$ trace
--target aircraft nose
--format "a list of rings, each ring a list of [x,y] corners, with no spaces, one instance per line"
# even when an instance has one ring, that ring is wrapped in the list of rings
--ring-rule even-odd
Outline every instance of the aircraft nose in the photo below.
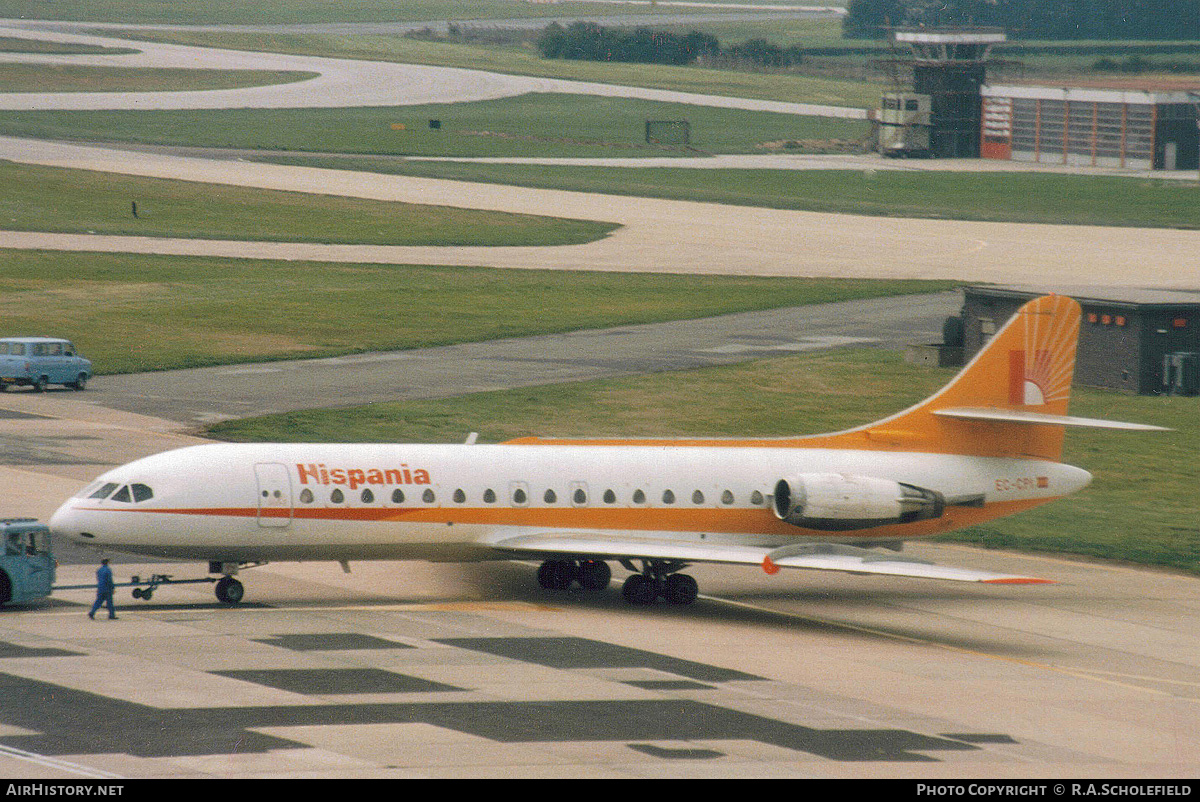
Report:
[[[63,537],[71,539],[78,539],[80,532],[78,517],[73,508],[71,501],[67,501],[57,509],[48,522],[48,526],[52,534],[56,537]]]

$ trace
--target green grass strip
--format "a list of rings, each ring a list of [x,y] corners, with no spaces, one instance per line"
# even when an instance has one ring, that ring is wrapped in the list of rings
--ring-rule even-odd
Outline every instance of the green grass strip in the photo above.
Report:
[[[194,69],[170,68],[129,68],[60,64],[0,64],[0,92],[121,92],[211,90],[244,88],[291,83],[316,77],[318,73],[291,71]]]
[[[127,176],[91,171],[0,162],[0,229],[186,238],[391,245],[544,246],[586,243],[598,240],[618,227],[614,224],[422,205]]]
[[[472,103],[324,109],[251,109],[172,111],[44,111],[0,112],[0,132],[23,137],[315,152],[420,156],[652,156],[769,152],[771,147],[789,151],[783,143],[807,143],[808,151],[837,140],[849,147],[863,140],[868,131],[866,122],[786,114],[712,108],[629,99],[539,93]],[[691,140],[688,147],[665,147],[645,142],[646,120],[686,120],[690,125]]]
[[[0,290],[5,300],[0,322],[4,335],[38,333],[71,338],[93,362],[98,373],[117,373],[291,358],[309,358],[368,351],[401,349],[715,315],[849,299],[937,291],[953,286],[950,282],[714,277],[649,274],[347,264],[0,250]]]

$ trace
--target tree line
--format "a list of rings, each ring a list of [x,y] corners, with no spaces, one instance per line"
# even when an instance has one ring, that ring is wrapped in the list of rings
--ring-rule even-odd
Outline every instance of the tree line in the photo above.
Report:
[[[541,31],[535,43],[542,58],[679,65],[700,64],[715,66],[746,66],[768,68],[783,68],[802,63],[803,55],[800,47],[785,48],[762,39],[754,39],[728,47],[722,47],[716,37],[697,31],[681,34],[645,28],[630,30],[606,27],[590,22],[576,22],[564,27],[558,23],[552,23]]]
[[[884,38],[891,27],[985,26],[1003,28],[1013,39],[1168,40],[1200,40],[1200,0],[850,0],[843,22],[843,33],[848,38]]]

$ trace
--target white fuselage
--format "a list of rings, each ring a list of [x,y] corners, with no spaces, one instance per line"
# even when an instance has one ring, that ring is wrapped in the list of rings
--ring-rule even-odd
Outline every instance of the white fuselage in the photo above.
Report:
[[[109,471],[60,507],[49,524],[56,534],[105,548],[160,557],[217,561],[397,559],[466,560],[504,557],[488,544],[524,532],[620,532],[695,542],[773,546],[814,539],[867,543],[929,536],[1008,514],[1075,492],[1091,481],[1087,471],[1043,460],[815,448],[502,445],[278,444],[211,444],[162,453]],[[972,498],[971,505],[947,506],[945,514],[932,520],[842,532],[815,532],[778,520],[769,500],[777,481],[792,475],[817,472],[877,477],[935,490],[947,499]]]

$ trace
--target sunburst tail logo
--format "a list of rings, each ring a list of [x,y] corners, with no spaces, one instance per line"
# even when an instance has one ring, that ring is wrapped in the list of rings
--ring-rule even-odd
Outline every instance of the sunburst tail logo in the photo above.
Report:
[[[1065,407],[1070,394],[1078,327],[1077,315],[1054,313],[1060,310],[1048,310],[1049,314],[1036,312],[1024,315],[1023,348],[1009,351],[1008,401],[1011,406]]]

